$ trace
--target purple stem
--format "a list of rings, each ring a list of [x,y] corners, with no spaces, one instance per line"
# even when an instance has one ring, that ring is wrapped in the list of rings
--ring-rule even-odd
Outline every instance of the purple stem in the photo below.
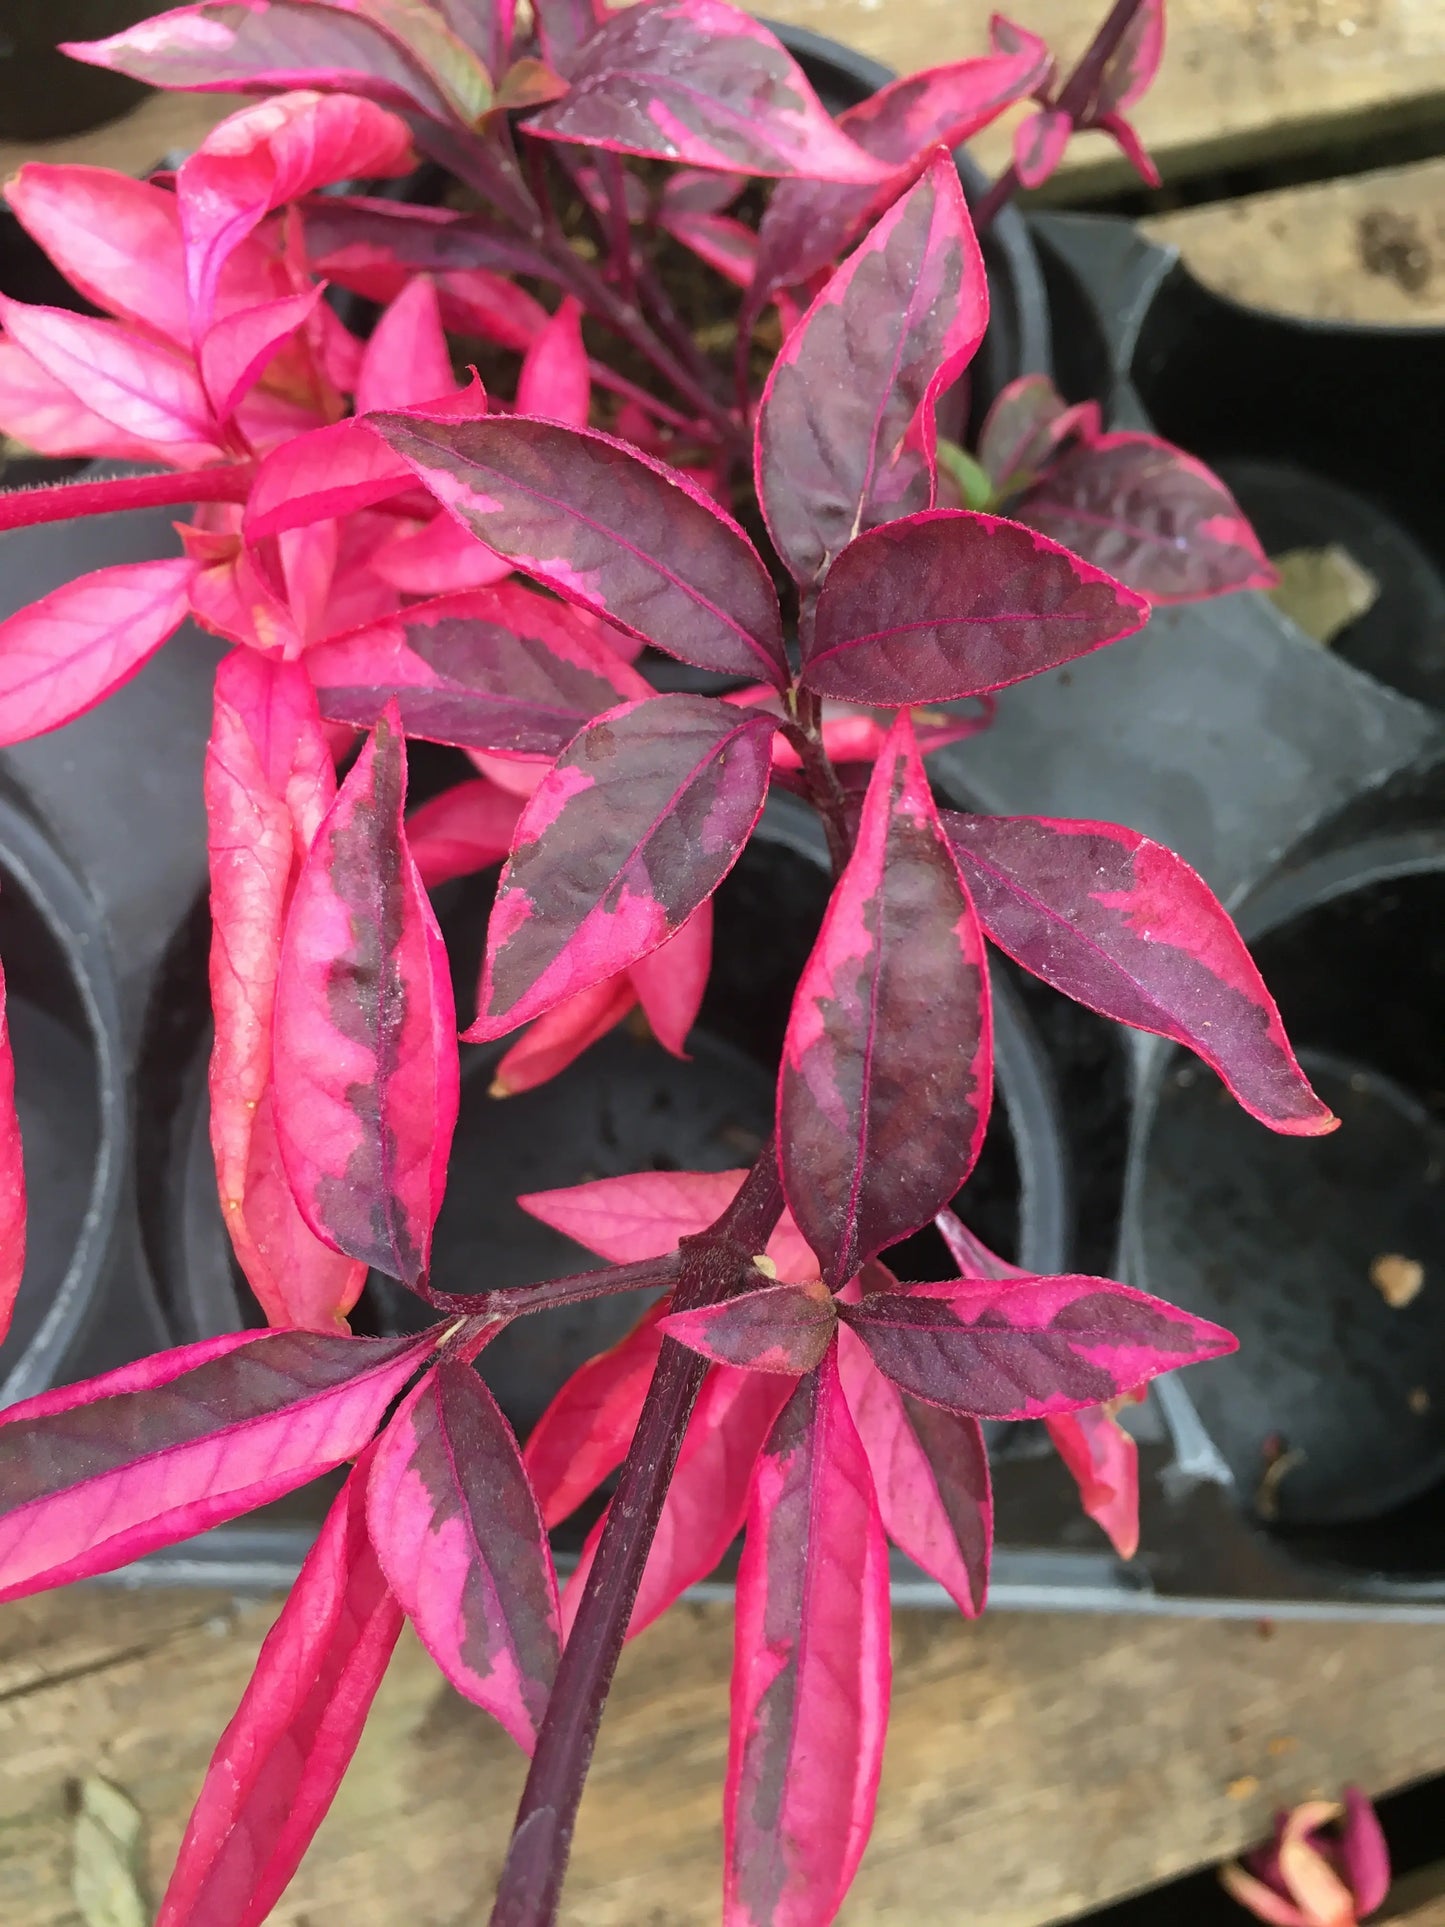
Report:
[[[1068,114],[1076,127],[1080,117],[1091,104],[1104,68],[1137,14],[1143,0],[1117,0],[1054,102],[1054,110]],[[987,229],[1021,186],[1015,166],[1011,162],[972,211],[975,230],[981,232]]]
[[[181,472],[165,472],[93,482],[76,482],[0,493],[0,532],[100,514],[162,506],[178,506],[210,501],[246,501],[254,474],[254,463],[241,463]]]
[[[578,1806],[606,1699],[691,1410],[708,1367],[705,1361],[668,1338],[662,1347],[542,1722],[491,1917],[491,1927],[552,1927],[559,1903]],[[681,1310],[715,1302],[736,1289],[752,1256],[763,1249],[784,1207],[774,1141],[770,1138],[730,1207],[706,1233],[682,1240],[677,1304]]]
[[[475,1316],[512,1318],[623,1291],[670,1286],[677,1281],[680,1261],[675,1251],[656,1258],[609,1266],[521,1287],[471,1294],[456,1294],[437,1291],[424,1284],[417,1288],[417,1295],[438,1311]]]

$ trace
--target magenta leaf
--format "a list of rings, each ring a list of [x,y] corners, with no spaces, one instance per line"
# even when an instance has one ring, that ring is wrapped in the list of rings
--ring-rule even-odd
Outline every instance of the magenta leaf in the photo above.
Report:
[[[914,187],[884,217],[835,273],[784,344],[764,390],[757,423],[755,473],[757,490],[773,543],[800,584],[814,584],[859,531],[931,506],[935,495],[936,398],[970,360],[984,334],[988,312],[986,276],[956,169],[947,155],[940,152]]]
[[[1148,187],[1157,188],[1162,185],[1162,178],[1157,166],[1143,145],[1137,132],[1129,121],[1119,114],[1101,114],[1094,124],[1098,130],[1108,134],[1116,143],[1127,160]]]
[[[547,419],[578,429],[586,428],[590,407],[591,377],[581,329],[582,309],[574,297],[567,296],[532,343],[523,360],[516,397],[517,412],[521,415]]]
[[[872,1827],[891,1680],[887,1550],[869,1468],[831,1357],[802,1381],[779,1416],[756,1467],[738,1579],[732,1722],[724,1813],[726,1927],[827,1927],[852,1880]]]
[[[415,812],[407,820],[408,841],[422,881],[429,891],[452,879],[500,863],[508,851],[524,801],[483,777],[447,789]]]
[[[354,1338],[287,1331],[239,1334],[182,1350],[40,1398],[0,1415],[0,1600],[18,1597],[107,1571],[282,1496],[362,1451],[396,1395],[434,1347],[434,1337]]]
[[[437,275],[444,318],[455,327],[457,310],[461,293],[485,287],[498,314],[506,309],[515,319],[505,344],[523,351],[548,320],[547,311],[530,294],[490,274],[480,285],[473,277],[480,271],[535,274],[551,280],[556,270],[537,249],[478,215],[464,215],[445,208],[399,204],[371,197],[323,194],[307,198],[301,207],[308,258],[313,271],[369,299],[386,304],[403,292],[413,275],[425,272]],[[481,331],[492,339],[492,324]]]
[[[12,340],[0,338],[0,430],[24,447],[41,454],[56,456],[78,455],[147,462],[156,460],[158,452],[152,445],[121,430],[85,406],[69,387]],[[12,518],[23,513],[32,505],[18,501],[16,492],[11,492],[5,504],[7,529],[18,524]],[[61,492],[68,494],[78,487],[117,489],[118,483],[67,484]],[[64,520],[70,504],[54,501],[58,513],[46,515],[43,520]],[[176,478],[165,476],[163,482],[174,484]]]
[[[321,825],[300,873],[285,931],[275,1005],[275,1076],[278,1135],[286,1171],[303,1214],[316,1235],[335,1248],[413,1286],[426,1274],[433,1226],[441,1201],[460,1091],[450,974],[439,929],[409,851],[403,824],[406,772],[404,745],[393,713],[381,719]]]
[[[1344,1818],[1339,1839],[1339,1860],[1361,1917],[1367,1916],[1384,1904],[1391,1882],[1391,1869],[1388,1848],[1378,1817],[1369,1799],[1357,1786],[1349,1785],[1343,1789]]]
[[[1013,145],[1014,165],[1020,184],[1030,189],[1042,186],[1053,174],[1062,160],[1074,130],[1074,123],[1069,113],[1043,108],[1028,115],[1015,128]]]
[[[986,1128],[992,1085],[990,1010],[982,935],[941,828],[906,714],[899,718],[869,781],[853,855],[834,893],[796,994],[784,1046],[778,1101],[778,1130],[784,1190],[800,1230],[822,1261],[823,1277],[837,1288],[871,1257],[928,1221],[957,1191],[976,1161]]]
[[[868,1349],[875,1365],[905,1392],[945,1410],[981,1418],[1021,1420],[1077,1410],[1129,1392],[1163,1372],[1236,1350],[1236,1339],[1221,1328],[1111,1280],[1085,1276],[1023,1277],[999,1283],[990,1280],[908,1285],[897,1291],[866,1292],[857,1306],[840,1305],[840,1312]]]
[[[510,1047],[499,1062],[488,1092],[493,1097],[507,1097],[534,1088],[556,1076],[637,1007],[638,997],[628,973],[624,971],[566,999],[529,1025],[518,1042]]]
[[[272,1079],[272,1018],[285,912],[300,864],[335,794],[335,774],[307,674],[300,667],[238,649],[221,664],[216,674],[214,717],[204,775],[213,927],[210,979],[215,1031],[209,1074],[210,1130],[223,1216],[239,1262],[270,1324],[334,1331],[362,1288],[366,1268],[318,1241],[301,1216],[282,1168],[276,1139]]]
[[[1018,518],[1081,555],[1154,603],[1185,602],[1247,588],[1269,588],[1277,577],[1252,530],[1225,485],[1200,462],[1150,435],[1121,432],[1105,434],[1068,450],[1014,507]]]
[[[1084,1511],[1103,1529],[1121,1558],[1131,1560],[1138,1548],[1139,1534],[1138,1454],[1135,1440],[1123,1429],[1108,1404],[1050,1417],[1045,1421],[1051,1440],[1078,1487]]]
[[[1135,631],[1148,619],[1149,603],[1067,549],[1013,521],[969,511],[933,510],[873,529],[843,550],[824,584],[802,680],[819,693],[865,703],[910,704],[979,694],[1043,672]]]
[[[1105,65],[1091,108],[1089,125],[1101,116],[1117,114],[1138,101],[1153,82],[1163,56],[1165,33],[1165,0],[1144,0]]]
[[[628,1624],[628,1638],[637,1637],[686,1591],[715,1570],[743,1528],[755,1460],[792,1389],[782,1376],[724,1368],[709,1372],[690,1418]],[[606,1517],[591,1530],[562,1599],[564,1632],[570,1632]]]
[[[744,1291],[716,1305],[666,1315],[661,1324],[662,1331],[713,1363],[797,1377],[818,1365],[832,1340],[838,1322],[831,1295],[819,1280],[808,1285],[775,1284]]]
[[[650,1309],[631,1332],[610,1349],[596,1355],[575,1371],[553,1398],[527,1439],[523,1459],[545,1523],[550,1529],[566,1518],[621,1464],[626,1455],[657,1360],[662,1335],[657,1322],[667,1304],[665,1300]]]
[[[227,421],[279,352],[308,322],[325,290],[319,283],[307,292],[235,311],[214,322],[201,344],[200,364],[204,385],[218,419]]]
[[[401,416],[371,417],[375,429],[466,528],[520,570],[627,631],[696,666],[737,674],[762,675],[781,688],[787,674],[777,599],[763,563],[740,528],[675,472],[609,437],[524,418],[452,424]]]
[[[1108,1017],[1186,1045],[1216,1070],[1245,1109],[1275,1130],[1294,1135],[1320,1135],[1338,1122],[1313,1093],[1293,1054],[1275,1005],[1228,915],[1203,880],[1175,854],[1126,827],[1084,821],[944,814],[944,827],[989,936],[1018,963],[1065,994]]]
[[[320,89],[371,98],[446,120],[451,111],[446,95],[434,77],[356,4],[325,5],[313,0],[269,0],[257,7],[244,0],[212,0],[207,4],[185,6],[143,21],[104,40],[61,45],[73,58],[125,74],[156,87],[200,91],[286,92],[292,89]]]
[[[1021,376],[1003,389],[991,407],[981,429],[977,454],[993,485],[993,499],[1000,502],[1034,483],[1062,444],[1074,434],[1090,440],[1100,432],[1098,403],[1065,404],[1046,375]]]
[[[468,1364],[442,1363],[410,1392],[378,1442],[369,1481],[366,1517],[383,1571],[428,1651],[457,1690],[490,1713],[525,1751],[531,1752],[560,1651],[557,1586],[543,1525],[512,1430],[478,1375]]]
[[[327,687],[318,692],[322,713],[329,719],[370,727],[394,698],[405,734],[431,741],[513,754],[555,757],[586,722],[622,701],[650,697],[650,686],[600,638],[590,617],[508,581],[488,590],[436,599],[409,607],[385,627],[388,636],[397,635],[424,684],[403,687],[394,662],[377,657],[385,677],[367,686]],[[327,661],[333,675],[344,644]]]
[[[1042,42],[917,73],[894,82],[840,115],[838,126],[868,154],[897,171],[879,188],[787,179],[775,189],[756,235],[757,259],[752,299],[758,306],[776,287],[796,284],[835,262],[874,218],[897,198],[939,145],[952,151],[995,119],[1011,102],[1029,93],[1047,73],[1050,62]]]
[[[708,899],[664,945],[630,965],[628,974],[654,1036],[673,1056],[686,1057],[685,1043],[699,1012],[706,988],[712,962],[713,906]]]
[[[284,1891],[322,1820],[347,1769],[403,1624],[402,1610],[388,1588],[366,1532],[365,1503],[371,1448],[367,1448],[334,1503],[265,1643],[236,1713],[219,1742],[193,1812],[157,1920],[157,1927],[259,1927]]]
[[[406,492],[413,482],[409,471],[362,421],[348,419],[297,435],[276,447],[260,463],[245,511],[244,534],[251,544],[314,522],[343,516]]]
[[[976,1617],[985,1606],[993,1528],[993,1511],[987,1452],[979,1421],[913,1399],[883,1376],[853,1332],[846,1328],[839,1335],[838,1361],[843,1387],[869,1463],[883,1524],[890,1539],[916,1564],[942,1585],[966,1617]]]
[[[643,957],[674,935],[716,888],[738,857],[762,808],[770,770],[771,719],[710,698],[673,694],[627,704],[587,725],[549,771],[522,814],[489,923],[477,1021],[466,1034],[471,1042],[495,1038]]]
[[[455,385],[435,281],[420,273],[403,287],[382,313],[365,347],[355,387],[355,406],[357,415],[380,409],[398,409],[431,402],[454,391]]]
[[[887,171],[840,132],[791,56],[761,23],[720,0],[647,0],[611,15],[570,64],[568,95],[526,123],[529,134],[744,174],[793,175],[853,182],[877,181]]]
[[[15,1069],[6,1011],[6,990],[3,969],[0,969],[0,1342],[8,1330],[23,1274],[26,1248],[26,1188],[19,1121],[15,1106]]]
[[[179,626],[186,612],[188,591],[198,571],[194,562],[178,558],[115,566],[80,576],[0,622],[0,745],[20,742],[58,727],[89,710],[131,679]]]
[[[191,344],[178,216],[174,194],[106,168],[29,162],[4,186],[7,206],[73,286],[97,307],[144,326],[186,350]]]

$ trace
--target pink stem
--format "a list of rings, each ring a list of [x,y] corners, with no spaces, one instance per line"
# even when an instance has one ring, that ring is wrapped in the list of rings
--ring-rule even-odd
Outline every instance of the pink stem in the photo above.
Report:
[[[187,505],[209,501],[246,501],[254,474],[254,463],[221,465],[189,472],[164,472],[92,482],[76,482],[0,493],[0,531],[36,526],[76,518],[151,507]]]

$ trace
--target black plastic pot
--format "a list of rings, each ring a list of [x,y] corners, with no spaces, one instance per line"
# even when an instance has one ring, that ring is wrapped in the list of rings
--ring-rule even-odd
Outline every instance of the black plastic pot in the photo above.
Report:
[[[69,59],[58,51],[58,42],[98,39],[123,30],[156,11],[147,0],[11,0],[0,23],[0,139],[8,141],[43,141],[73,134],[121,116],[147,94],[146,86],[123,75]]]

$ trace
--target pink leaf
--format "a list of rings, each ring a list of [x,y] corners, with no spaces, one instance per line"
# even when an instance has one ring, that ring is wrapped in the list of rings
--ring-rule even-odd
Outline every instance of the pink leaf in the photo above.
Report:
[[[271,362],[312,316],[325,289],[319,284],[305,293],[235,311],[214,323],[202,341],[200,363],[204,384],[219,421],[228,419]]]
[[[19,221],[76,289],[97,306],[143,326],[187,349],[191,345],[182,249],[175,195],[109,168],[32,163],[25,164],[5,187],[5,198]]]
[[[565,1069],[590,1046],[613,1029],[637,1005],[637,993],[625,971],[566,999],[532,1023],[498,1063],[489,1094],[495,1097],[512,1096],[541,1085]]]
[[[687,662],[730,673],[761,674],[779,688],[787,679],[778,602],[762,561],[737,525],[681,476],[609,437],[523,418],[452,425],[409,417],[379,416],[371,424],[451,512],[491,549],[560,594]]]
[[[276,447],[260,464],[245,512],[245,535],[250,544],[318,520],[342,516],[406,492],[413,482],[409,471],[362,420],[344,420],[295,437]]]
[[[823,587],[802,679],[822,694],[863,702],[895,704],[940,701],[996,689],[1055,667],[1139,629],[1149,616],[1148,602],[1063,547],[1015,522],[969,511],[934,510],[893,522],[857,538],[840,555]]]
[[[459,1071],[449,968],[437,923],[407,846],[403,820],[406,774],[404,745],[393,712],[381,719],[320,827],[297,883],[284,937],[275,1008],[276,1123],[285,1167],[303,1214],[317,1237],[412,1286],[426,1273],[459,1100]]]
[[[417,275],[382,313],[364,351],[354,402],[358,415],[379,409],[400,409],[428,402],[449,393],[456,386],[441,318],[435,282],[426,275]]]
[[[1286,1134],[1317,1135],[1335,1128],[1337,1121],[1313,1093],[1291,1050],[1277,1010],[1229,916],[1200,877],[1175,854],[1126,827],[1084,821],[944,815],[945,829],[990,937],[1017,962],[1065,994],[1108,1017],[1184,1044],[1218,1072],[1246,1111]]]
[[[1108,134],[1116,143],[1135,171],[1148,187],[1157,188],[1162,185],[1162,179],[1157,166],[1145,148],[1137,132],[1128,120],[1117,114],[1101,114],[1094,124],[1100,131]]]
[[[366,1445],[390,1404],[435,1345],[434,1337],[354,1338],[287,1331],[239,1334],[167,1355],[11,1409],[0,1424],[0,1599],[15,1598],[106,1571],[272,1501],[354,1456]]]
[[[675,934],[731,870],[761,811],[768,780],[772,722],[711,698],[673,694],[626,704],[587,725],[559,758],[523,811],[490,919],[476,1022],[466,1034],[470,1042],[493,1039],[642,958]]]
[[[367,1521],[383,1571],[428,1651],[456,1689],[492,1715],[524,1750],[531,1751],[556,1669],[560,1646],[556,1580],[542,1522],[512,1430],[476,1372],[468,1364],[442,1363],[408,1395],[378,1442],[368,1486]]]
[[[406,735],[459,746],[520,755],[555,757],[589,720],[623,702],[652,697],[651,687],[602,640],[595,618],[510,581],[490,589],[412,605],[379,629],[331,645],[324,660],[327,683],[318,697],[325,717],[369,727],[393,699]]]
[[[214,720],[204,768],[213,928],[210,976],[215,1032],[209,1075],[210,1129],[223,1216],[239,1261],[270,1323],[333,1332],[362,1289],[366,1268],[317,1241],[301,1217],[281,1167],[271,1093],[272,1019],[285,909],[301,862],[335,794],[335,775],[305,670],[238,649],[217,669]]]
[[[452,879],[497,864],[507,855],[523,800],[482,777],[453,786],[419,808],[407,820],[408,839],[420,878],[429,891]]]
[[[949,1413],[910,1397],[884,1377],[854,1333],[845,1327],[839,1334],[838,1363],[849,1406],[866,1453],[885,1531],[905,1555],[942,1585],[967,1618],[984,1611],[994,1523],[987,1451],[978,1420]]]
[[[636,1638],[688,1589],[715,1571],[742,1529],[755,1461],[792,1387],[777,1375],[724,1368],[709,1372],[690,1418],[629,1621],[627,1638]],[[605,1514],[591,1530],[562,1597],[564,1633],[569,1635],[605,1523]]]
[[[887,1716],[891,1672],[887,1554],[868,1465],[831,1357],[801,1382],[776,1423],[756,1468],[738,1580],[732,1723],[724,1814],[726,1927],[827,1927],[851,1882],[871,1831]]]
[[[782,347],[765,387],[756,428],[755,484],[773,542],[799,584],[813,584],[859,531],[931,506],[935,495],[936,398],[969,362],[984,334],[989,310],[985,272],[954,163],[941,151],[915,186],[882,219],[832,277]]]
[[[175,466],[196,467],[220,454],[210,406],[192,361],[167,345],[150,340],[119,323],[76,314],[66,310],[27,305],[0,295],[0,315],[9,336],[55,379],[73,392],[82,405],[127,436],[151,445]]]
[[[7,1020],[5,978],[0,968],[0,1342],[8,1330],[23,1276],[26,1247],[26,1190],[20,1127],[15,1105],[15,1068]]]
[[[78,577],[0,622],[0,744],[22,742],[75,719],[129,681],[167,640],[185,617],[188,589],[199,571],[193,562],[180,558],[114,566]]]
[[[1046,1419],[1049,1435],[1079,1489],[1084,1512],[1098,1523],[1122,1558],[1132,1559],[1139,1542],[1139,1502],[1137,1445],[1107,1406],[1096,1406]]]
[[[761,23],[720,0],[648,0],[612,15],[570,64],[568,95],[527,122],[528,134],[735,172],[865,182],[879,180],[886,171],[839,131],[791,56]]]
[[[1225,1330],[1107,1278],[1065,1276],[911,1285],[897,1291],[866,1292],[858,1306],[841,1306],[841,1312],[867,1347],[874,1363],[904,1391],[946,1410],[982,1418],[1009,1419],[1039,1418],[1100,1404],[1167,1371],[1237,1350],[1237,1341]]]
[[[1020,184],[1029,190],[1041,186],[1052,176],[1062,160],[1074,130],[1074,122],[1069,113],[1048,109],[1032,112],[1015,127],[1013,145],[1014,165]]]
[[[14,341],[0,338],[0,429],[25,447],[48,456],[84,455],[117,459],[153,461],[158,453],[149,443],[126,434],[86,407],[71,390]]]
[[[1153,82],[1162,59],[1165,39],[1165,0],[1144,0],[1105,66],[1092,108],[1090,124],[1099,116],[1118,113],[1137,102]]]
[[[709,899],[689,918],[669,941],[630,966],[629,974],[647,1020],[658,1041],[675,1056],[684,1057],[686,1040],[699,1012],[707,984],[712,959],[713,907]]]
[[[222,121],[183,163],[177,175],[177,193],[193,324],[200,333],[208,326],[222,269],[230,255],[271,211],[317,188],[348,178],[406,173],[414,164],[410,135],[404,123],[384,108],[353,96],[331,97],[298,91],[275,101],[255,103]]]
[[[214,3],[179,7],[96,42],[62,43],[61,50],[79,60],[130,75],[152,86],[197,91],[283,92],[298,87],[325,87],[333,91],[369,97],[445,119],[450,115],[449,102],[434,78],[378,26],[353,9],[314,4],[314,0],[267,0],[259,7],[221,0]]]
[[[796,1377],[818,1366],[838,1327],[831,1295],[818,1279],[808,1285],[772,1284],[739,1293],[718,1304],[667,1315],[661,1322],[662,1332],[715,1364]]]
[[[1122,432],[1101,435],[1066,452],[1016,506],[1018,518],[1082,555],[1155,603],[1187,602],[1236,590],[1271,587],[1277,577],[1247,521],[1224,484],[1204,465],[1153,436]]]
[[[1340,1833],[1339,1857],[1360,1917],[1369,1915],[1383,1904],[1389,1892],[1391,1871],[1388,1849],[1379,1820],[1370,1801],[1357,1786],[1349,1785],[1343,1791],[1345,1814]]]
[[[724,214],[683,210],[668,212],[665,207],[658,224],[727,280],[742,288],[749,287],[755,278],[758,250],[758,234],[741,221]]]
[[[1006,385],[990,408],[980,433],[977,453],[993,484],[995,501],[1003,500],[1035,482],[1059,447],[1071,436],[1080,435],[1088,441],[1099,433],[1098,403],[1065,404],[1046,374],[1025,375]]]
[[[722,1215],[742,1184],[745,1172],[662,1172],[648,1171],[522,1196],[517,1200],[524,1210],[613,1263],[627,1263],[664,1255],[675,1249],[681,1237],[705,1231]],[[783,1282],[798,1283],[818,1277],[818,1261],[804,1243],[790,1213],[785,1212],[766,1249]]]
[[[327,1811],[353,1754],[403,1624],[402,1610],[389,1590],[366,1533],[365,1501],[371,1449],[367,1449],[332,1506],[260,1654],[240,1705],[213,1755],[158,1916],[157,1927],[258,1927],[281,1896]]]
[[[406,594],[429,596],[484,587],[504,581],[513,572],[510,562],[498,557],[444,510],[418,529],[407,529],[382,546],[371,559],[374,574]]]
[[[582,308],[572,296],[567,296],[528,349],[521,370],[516,400],[518,414],[547,419],[578,429],[586,428],[590,408],[591,378],[581,330]]]
[[[987,1123],[993,1082],[989,998],[982,935],[938,822],[927,778],[906,715],[900,717],[870,780],[852,857],[836,888],[797,990],[784,1045],[778,1095],[778,1134],[785,1191],[795,1219],[835,1288],[854,1276],[871,1256],[926,1223],[958,1190],[978,1157]]]
[[[624,1461],[662,1343],[658,1323],[668,1301],[664,1300],[649,1309],[632,1332],[608,1350],[594,1356],[572,1374],[551,1401],[527,1439],[523,1459],[545,1523],[551,1529],[567,1517]]]

